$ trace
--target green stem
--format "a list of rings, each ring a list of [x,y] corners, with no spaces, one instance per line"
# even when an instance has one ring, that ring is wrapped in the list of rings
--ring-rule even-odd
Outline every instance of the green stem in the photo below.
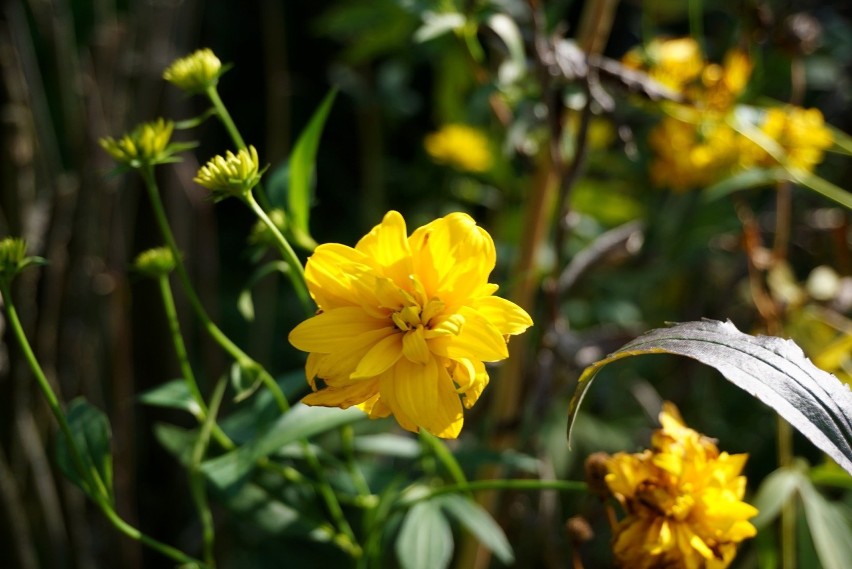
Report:
[[[166,243],[174,257],[176,265],[176,271],[189,301],[206,332],[228,353],[238,362],[242,365],[251,366],[260,366],[255,361],[229,339],[209,317],[194,289],[190,280],[184,263],[173,234],[170,228],[154,177],[152,168],[148,167],[141,170],[158,225]]]
[[[219,118],[238,150],[248,148],[231,116],[220,97],[214,84],[206,90],[206,94],[213,105],[216,114]],[[267,196],[260,185],[259,190],[260,199],[266,208],[270,207]]]
[[[418,502],[430,499],[443,494],[462,492],[472,492],[488,490],[514,490],[533,491],[554,490],[562,492],[587,492],[587,486],[585,482],[573,481],[518,479],[506,479],[504,480],[486,480],[476,481],[459,484],[446,485],[434,488],[427,493],[410,500],[401,500],[396,503],[395,507],[409,507]]]
[[[193,563],[202,567],[206,565],[175,548],[151,538],[126,522],[114,511],[110,496],[101,488],[96,493],[96,488],[101,487],[92,478],[84,464],[82,456],[65,415],[61,408],[59,400],[49,383],[34,353],[23,329],[10,293],[10,287],[6,284],[1,284],[0,289],[3,297],[8,323],[40,388],[43,393],[67,440],[73,461],[82,479],[92,491],[90,495],[113,526],[126,535],[180,563]]]
[[[73,462],[81,479],[90,487],[93,483],[83,460],[68,422],[57,397],[45,375],[29,343],[18,316],[12,297],[9,284],[1,284],[0,288],[3,298],[9,325],[38,384],[47,401],[50,408],[57,420],[64,435],[67,440]],[[93,493],[96,488],[92,487]]]
[[[305,279],[304,268],[292,247],[274,223],[255,199],[252,192],[247,192],[244,197],[245,202],[261,221],[265,224],[272,234],[283,259],[289,267],[288,275],[301,302],[307,315],[311,317],[315,313]]]
[[[441,440],[437,437],[422,429],[419,432],[420,440],[427,446],[428,446],[437,459],[443,464],[452,478],[458,486],[463,486],[469,483],[459,463]]]
[[[347,468],[358,492],[359,496],[364,497],[372,495],[369,485],[357,463],[355,458],[354,443],[354,430],[351,425],[345,425],[340,429],[341,443]]]
[[[179,563],[194,565],[204,569],[210,569],[207,564],[186,554],[178,549],[158,541],[144,534],[136,528],[126,522],[112,509],[111,505],[100,499],[96,501],[102,512],[113,525],[117,529],[122,533],[131,538],[140,542],[150,548],[155,550]]]
[[[246,145],[234,122],[219,95],[214,84],[206,89],[206,94],[213,105],[216,112],[227,131],[239,150],[246,148]]]
[[[182,376],[193,399],[198,407],[197,418],[202,422],[206,421],[208,414],[208,409],[198,385],[191,367],[180,328],[173,296],[167,275],[163,275],[157,279],[175,350]],[[213,434],[219,444],[228,451],[236,446],[215,422],[213,428]]]
[[[192,457],[189,470],[189,481],[193,500],[198,511],[202,527],[204,560],[211,568],[215,568],[214,549],[215,535],[214,522],[207,498],[204,475],[201,470],[201,464],[209,444],[210,437],[216,424],[215,420],[225,392],[225,388],[227,384],[225,380],[219,380],[211,399],[210,411],[201,428],[199,436],[193,448]]]

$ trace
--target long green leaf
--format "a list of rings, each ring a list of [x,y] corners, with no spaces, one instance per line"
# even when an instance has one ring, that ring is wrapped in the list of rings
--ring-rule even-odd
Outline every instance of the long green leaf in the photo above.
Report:
[[[344,410],[334,408],[310,407],[301,404],[293,407],[261,435],[233,451],[203,463],[201,468],[216,485],[223,487],[236,483],[250,473],[258,459],[269,456],[286,445],[339,427],[356,421],[365,419],[367,415],[355,408]]]
[[[627,357],[644,354],[667,353],[689,357],[715,368],[728,380],[770,406],[794,427],[848,471],[852,473],[852,391],[834,376],[814,366],[794,342],[773,337],[748,335],[739,332],[731,322],[707,321],[691,322],[653,330],[630,342],[616,352],[586,368],[582,374],[569,406],[568,437],[584,396],[600,369],[611,362]]]
[[[326,96],[306,127],[300,135],[295,145],[289,161],[288,219],[290,224],[290,228],[297,236],[301,234],[309,236],[309,215],[311,203],[311,185],[317,151],[321,135],[336,94],[336,90],[332,90]]]

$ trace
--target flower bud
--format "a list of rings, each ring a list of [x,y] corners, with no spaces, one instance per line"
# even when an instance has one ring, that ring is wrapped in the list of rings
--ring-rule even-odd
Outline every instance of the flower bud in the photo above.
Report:
[[[176,60],[163,72],[163,78],[183,90],[191,94],[200,93],[217,84],[219,78],[227,69],[209,48],[200,49],[185,57]]]
[[[134,268],[139,272],[149,277],[156,278],[167,275],[174,269],[176,264],[175,259],[170,249],[163,247],[146,250],[139,254],[134,261]]]

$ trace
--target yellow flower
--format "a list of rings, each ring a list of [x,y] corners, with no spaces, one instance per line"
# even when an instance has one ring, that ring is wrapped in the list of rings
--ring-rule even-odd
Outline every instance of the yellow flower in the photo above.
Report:
[[[492,295],[498,287],[487,280],[497,261],[492,237],[464,213],[452,213],[419,228],[408,237],[404,218],[393,210],[353,248],[339,244],[320,244],[308,261],[305,272],[308,287],[319,308],[319,314],[298,325],[289,335],[289,341],[297,348],[309,353],[305,374],[314,392],[303,399],[306,404],[346,408],[357,405],[374,419],[392,414],[403,428],[415,432],[420,428],[443,438],[457,438],[463,423],[463,407],[471,408],[489,381],[484,363],[506,359],[508,336],[522,333],[533,324],[528,314],[514,303]]]
[[[606,483],[627,514],[616,528],[613,545],[615,557],[621,566],[633,569],[653,569],[663,567],[691,569],[724,569],[735,558],[738,543],[757,534],[755,528],[748,520],[758,513],[754,507],[742,501],[747,481],[740,474],[747,458],[746,454],[730,455],[719,451],[714,441],[685,426],[675,406],[667,401],[660,416],[662,427],[652,437],[652,449],[636,454],[619,453],[610,458]]]
[[[625,66],[646,71],[651,77],[666,86],[678,91],[682,90],[691,82],[698,78],[704,67],[704,59],[699,45],[691,36],[686,38],[668,39],[655,38],[646,46],[632,49],[621,59]]]
[[[722,65],[714,64],[707,65],[701,73],[702,90],[694,94],[693,98],[701,104],[704,108],[722,112],[728,111],[736,101],[737,97],[745,90],[752,71],[752,63],[747,54],[741,50],[733,49],[726,54],[725,59]]]
[[[218,79],[226,70],[211,49],[200,49],[185,57],[176,60],[163,72],[163,78],[181,89],[190,93],[201,93],[217,83]]]
[[[259,163],[257,151],[252,145],[245,149],[239,150],[236,155],[227,150],[225,157],[215,156],[199,169],[194,181],[212,192],[214,199],[218,200],[231,196],[239,197],[248,192],[259,183],[261,176],[265,170],[259,170]]]
[[[651,178],[656,185],[669,187],[680,191],[711,184],[740,165],[739,140],[741,136],[723,121],[713,120],[702,121],[696,124],[667,116],[649,133],[648,142],[655,155],[650,167]]]
[[[424,146],[428,154],[437,162],[451,165],[461,170],[473,172],[485,172],[491,167],[492,159],[488,139],[482,131],[462,124],[450,124],[443,127],[438,131],[427,135],[424,140]]]
[[[154,121],[140,124],[132,131],[118,140],[108,137],[102,138],[99,143],[109,155],[121,165],[134,168],[175,161],[173,155],[176,151],[186,149],[189,145],[183,144],[170,144],[170,140],[174,127],[174,122],[160,118]]]
[[[760,128],[767,135],[777,142],[784,152],[787,165],[793,168],[810,171],[822,161],[825,150],[833,144],[833,137],[831,132],[825,125],[822,113],[817,108],[805,109],[793,106],[771,108],[767,110]],[[777,162],[764,152],[762,161],[766,165],[773,165]]]

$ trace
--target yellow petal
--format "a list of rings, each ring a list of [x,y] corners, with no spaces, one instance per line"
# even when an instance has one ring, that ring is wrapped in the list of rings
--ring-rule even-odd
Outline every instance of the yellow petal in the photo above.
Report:
[[[409,277],[412,273],[411,252],[409,247],[405,219],[397,211],[389,211],[384,217],[381,223],[374,228],[356,244],[356,250],[373,259],[385,275],[401,286],[405,286]]]
[[[499,297],[487,296],[476,300],[472,306],[504,335],[513,335],[522,333],[529,327],[534,324],[528,313],[519,306],[512,302]]]
[[[393,373],[385,374],[380,378],[380,387],[381,399],[386,402],[398,419],[403,418],[406,422],[400,421],[402,427],[410,430],[411,423],[441,438],[457,438],[463,423],[462,407],[459,398],[445,369],[432,358],[424,365],[410,362],[407,358],[401,358],[393,368]]]
[[[443,336],[430,340],[430,348],[434,354],[452,359],[459,359],[463,358],[493,362],[508,358],[508,350],[503,336],[498,329],[475,310],[465,307],[458,312],[464,317],[465,323],[458,336]]]
[[[327,387],[306,396],[301,401],[308,405],[332,407],[338,407],[345,409],[351,406],[361,404],[376,395],[379,383],[378,380],[366,380],[368,381],[355,382],[343,387],[338,388],[332,387]]]
[[[424,337],[424,330],[422,326],[417,327],[405,333],[402,341],[403,353],[407,359],[414,363],[423,364],[427,364],[433,357]]]
[[[362,253],[351,248],[340,244],[331,243],[318,246],[307,262],[305,270],[305,279],[311,293],[320,308],[327,311],[333,308],[358,304],[358,299],[353,293],[351,282],[355,275],[371,271],[371,259]]]
[[[396,363],[403,353],[403,345],[402,334],[398,333],[392,333],[373,345],[369,350],[362,358],[349,378],[356,379],[374,377],[384,372]]]
[[[367,332],[351,339],[349,343],[340,349],[330,354],[323,354],[316,367],[316,376],[323,379],[327,384],[340,386],[349,382],[352,374],[369,351],[377,344],[389,336],[398,334],[391,328],[384,328],[378,330]]]
[[[330,353],[343,348],[355,338],[361,334],[385,328],[392,329],[388,322],[368,316],[360,307],[353,306],[333,309],[313,317],[303,322],[291,331],[288,338],[291,344],[299,350],[309,352]]]

